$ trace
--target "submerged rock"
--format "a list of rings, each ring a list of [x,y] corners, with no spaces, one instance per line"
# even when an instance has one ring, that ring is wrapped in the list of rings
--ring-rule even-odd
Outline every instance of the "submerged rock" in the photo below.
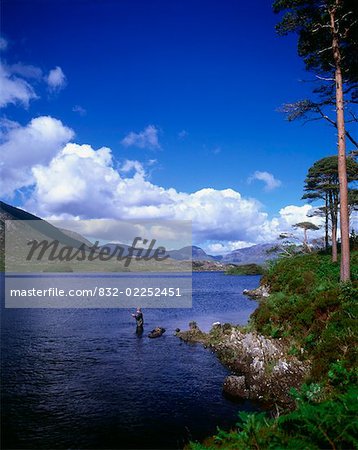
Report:
[[[161,336],[165,333],[166,330],[164,328],[160,327],[157,327],[151,331],[148,335],[149,338],[157,338]]]

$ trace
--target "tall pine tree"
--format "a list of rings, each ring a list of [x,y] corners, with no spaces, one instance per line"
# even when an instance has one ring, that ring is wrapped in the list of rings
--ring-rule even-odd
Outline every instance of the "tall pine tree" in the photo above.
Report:
[[[313,71],[321,80],[334,80],[333,91],[335,100],[336,114],[335,124],[338,134],[338,170],[340,201],[341,257],[341,281],[348,281],[350,277],[349,222],[347,171],[346,166],[346,137],[344,92],[357,92],[358,72],[358,56],[357,47],[358,25],[357,19],[358,13],[358,0],[276,0],[273,5],[274,11],[284,13],[281,21],[277,27],[277,31],[283,35],[292,32],[298,33],[298,53],[303,59],[308,70]],[[356,94],[352,100],[356,99]]]

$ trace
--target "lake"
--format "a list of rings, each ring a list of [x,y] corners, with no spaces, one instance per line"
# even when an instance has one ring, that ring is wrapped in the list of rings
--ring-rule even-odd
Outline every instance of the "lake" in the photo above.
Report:
[[[187,329],[189,321],[194,320],[207,332],[215,321],[245,324],[257,305],[242,294],[242,290],[256,287],[259,283],[259,276],[227,276],[222,273],[193,273],[193,307],[189,309],[144,309],[145,331],[142,337],[135,335],[135,324],[130,309],[2,309],[1,322],[2,368],[2,448],[43,449],[53,448],[66,449],[182,448],[189,439],[199,440],[216,432],[216,426],[229,427],[235,425],[238,410],[252,410],[257,409],[251,402],[233,403],[222,395],[223,380],[228,373],[213,353],[199,345],[185,344],[173,335],[176,328]],[[160,339],[149,339],[146,334],[156,326],[163,326],[167,331]]]

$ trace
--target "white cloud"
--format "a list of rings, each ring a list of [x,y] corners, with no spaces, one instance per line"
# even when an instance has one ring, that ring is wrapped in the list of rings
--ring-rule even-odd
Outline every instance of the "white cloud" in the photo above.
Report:
[[[292,224],[305,220],[311,220],[316,223],[321,219],[307,217],[311,210],[309,205],[300,206],[290,205],[282,208],[277,216],[271,219],[262,209],[262,205],[255,199],[244,198],[240,193],[232,189],[218,190],[211,188],[204,188],[192,193],[180,192],[172,188],[164,188],[149,181],[145,166],[138,161],[126,160],[120,166],[113,159],[111,150],[106,147],[95,149],[88,145],[81,145],[69,142],[73,135],[73,131],[66,127],[59,121],[50,117],[40,117],[33,120],[25,127],[9,121],[2,124],[8,129],[3,137],[4,141],[0,148],[2,156],[3,195],[11,195],[13,190],[31,186],[23,207],[43,217],[53,218],[110,219],[160,219],[191,220],[193,224],[193,241],[203,245],[209,253],[224,253],[256,243],[274,241],[281,231],[292,231]]]
[[[311,205],[307,205],[300,206],[290,205],[283,208],[279,212],[281,221],[280,224],[280,232],[286,233],[290,235],[300,236],[300,231],[292,229],[294,225],[300,222],[310,222],[321,228],[316,231],[310,231],[310,238],[316,238],[323,235],[322,229],[324,225],[324,221],[323,217],[313,216],[312,213],[315,209]]]
[[[213,242],[203,243],[203,248],[207,254],[216,255],[222,255],[233,251],[239,249],[249,247],[256,244],[254,242],[240,241],[225,241],[223,242]]]
[[[138,133],[130,132],[121,142],[122,145],[126,147],[134,146],[140,148],[159,149],[160,147],[158,133],[159,135],[159,129],[152,125],[149,125],[142,131]]]
[[[1,87],[0,92],[0,107],[4,107],[10,104],[16,104],[20,103],[27,108],[31,99],[36,99],[37,97],[34,90],[30,84],[23,79],[17,77],[7,70],[5,66],[0,64],[0,83]]]
[[[266,171],[255,171],[253,175],[248,180],[250,183],[255,180],[263,181],[265,184],[265,191],[270,191],[278,187],[282,184],[280,180],[276,179],[272,174]]]
[[[252,242],[257,240],[257,227],[267,222],[267,214],[261,211],[261,205],[256,200],[243,198],[239,192],[229,189],[219,191],[211,188],[205,188],[193,193],[177,192],[174,188],[165,189],[148,181],[143,165],[137,161],[126,161],[117,171],[110,149],[104,147],[96,150],[89,146],[70,143],[62,148],[49,162],[33,164],[32,175],[35,185],[31,198],[25,206],[42,216],[53,217],[109,218],[123,218],[128,219],[147,218],[189,220],[193,221],[194,234],[196,242],[224,240]]]
[[[32,168],[37,164],[47,164],[57,153],[74,135],[73,131],[62,124],[59,120],[46,116],[42,116],[31,120],[27,126],[23,127],[17,123],[7,120],[3,120],[1,124],[3,130],[1,135],[0,154],[0,177],[2,181],[0,188],[1,195],[7,196],[11,196],[15,190],[24,187],[31,185],[34,181],[32,174]]]
[[[45,78],[46,81],[51,92],[58,92],[66,86],[66,79],[65,75],[62,70],[61,67],[57,66],[49,72],[49,73]]]
[[[41,68],[37,67],[38,66],[24,64],[21,62],[6,66],[6,68],[10,74],[19,75],[22,77],[30,79],[40,80],[42,77],[42,72]]]
[[[141,176],[145,176],[145,172],[143,166],[139,161],[131,160],[126,160],[123,164],[120,169],[120,171],[126,174],[127,174],[132,171],[141,175]],[[154,160],[149,160],[152,161]]]
[[[279,213],[284,222],[291,226],[295,225],[296,223],[305,221],[309,221],[317,225],[322,225],[322,218],[317,216],[313,216],[311,217],[310,213],[315,209],[311,206],[306,204],[307,205],[300,206],[290,205],[283,208],[279,212]]]
[[[38,98],[33,86],[34,82],[45,81],[52,92],[57,92],[65,86],[66,82],[65,76],[61,68],[57,67],[49,72],[48,76],[43,77],[43,71],[39,67],[18,62],[14,64],[8,64],[3,61],[0,65],[0,108],[5,107],[10,104],[20,104],[26,108],[28,108],[30,101]],[[0,38],[0,51],[6,49],[7,43],[6,39]]]

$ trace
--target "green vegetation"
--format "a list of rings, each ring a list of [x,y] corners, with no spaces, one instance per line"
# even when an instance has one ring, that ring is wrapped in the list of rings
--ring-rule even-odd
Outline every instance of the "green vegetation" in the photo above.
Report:
[[[358,296],[358,251],[354,250],[351,255],[352,275],[353,283],[339,283],[340,272],[339,265],[332,263],[329,254],[312,253],[281,259],[271,266],[261,282],[270,284],[272,294],[262,302],[251,318],[250,326],[262,334],[276,338],[280,337],[290,345],[290,353],[303,359],[309,359],[312,363],[312,372],[300,392],[291,390],[296,402],[296,409],[276,418],[270,418],[265,414],[240,413],[239,422],[234,430],[227,432],[219,430],[217,435],[211,438],[203,444],[191,443],[190,448],[194,450],[205,449],[317,449],[326,448],[339,449],[358,448],[358,417],[357,361],[358,335],[356,322],[358,314],[357,302]]]
[[[228,432],[221,430],[205,444],[191,444],[191,450],[218,449],[226,449],[247,450],[251,449],[274,450],[293,450],[302,449],[306,450],[327,449],[348,449],[357,448],[358,444],[357,434],[358,430],[357,424],[354,420],[358,413],[357,398],[357,390],[349,389],[346,393],[340,394],[333,400],[318,403],[314,400],[307,400],[298,395],[297,398],[298,406],[295,411],[274,419],[268,419],[264,413],[252,414],[240,412],[237,430]]]
[[[271,290],[271,295],[254,313],[252,319],[253,324],[257,331],[268,336],[286,338],[297,348],[303,349],[303,356],[312,360],[312,376],[314,380],[320,379],[328,370],[329,365],[342,358],[351,367],[357,355],[354,346],[356,321],[357,313],[358,283],[339,284],[339,266],[331,262],[329,255],[315,254],[310,255],[301,255],[278,261],[263,278],[263,283],[269,283]],[[352,278],[358,281],[358,252],[354,251],[351,258],[352,266]]]
[[[349,214],[349,201],[347,175],[346,138],[358,149],[358,142],[352,137],[347,128],[350,121],[345,118],[345,114],[352,114],[353,122],[358,121],[351,107],[351,103],[356,103],[358,74],[356,52],[358,28],[358,23],[356,19],[358,12],[358,2],[351,0],[327,0],[323,2],[319,2],[308,0],[275,0],[273,4],[274,12],[282,14],[279,22],[276,27],[277,32],[283,36],[294,32],[298,37],[297,49],[299,56],[303,58],[307,70],[314,73],[319,84],[314,86],[312,91],[314,100],[304,99],[297,102],[284,105],[283,111],[287,113],[288,120],[294,120],[300,118],[306,120],[324,119],[337,129],[338,139],[338,166],[340,213],[341,256],[340,281],[345,282],[350,280]],[[332,109],[336,113],[331,116]]]
[[[256,264],[247,264],[245,265],[241,265],[234,267],[229,268],[225,273],[228,275],[262,275],[263,273],[263,268],[260,266]]]

